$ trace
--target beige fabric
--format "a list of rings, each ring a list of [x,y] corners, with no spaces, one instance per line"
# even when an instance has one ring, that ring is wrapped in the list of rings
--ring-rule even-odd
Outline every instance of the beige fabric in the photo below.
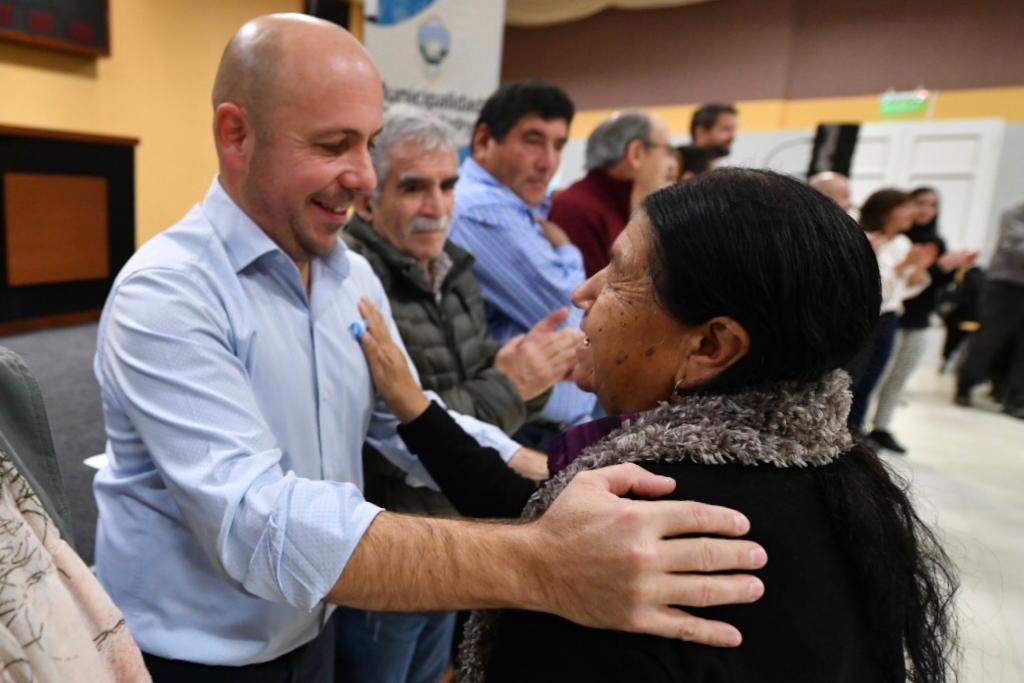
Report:
[[[711,0],[533,0],[507,0],[506,25],[522,27],[539,27],[583,19],[606,9],[652,9],[695,4]]]
[[[0,451],[0,681],[5,683],[144,683],[151,680],[144,666],[140,652],[126,627],[122,616],[86,565],[61,537],[29,485],[16,470],[6,454]]]

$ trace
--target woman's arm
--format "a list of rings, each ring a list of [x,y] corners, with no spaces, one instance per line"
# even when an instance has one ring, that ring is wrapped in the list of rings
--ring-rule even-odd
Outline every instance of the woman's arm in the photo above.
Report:
[[[431,402],[427,409],[412,421],[398,427],[398,433],[411,451],[418,456],[441,490],[461,514],[472,517],[518,517],[529,498],[536,489],[534,483],[511,470],[494,449],[481,447],[475,440],[468,436],[438,404]]]
[[[495,449],[482,447],[472,438],[437,404],[429,401],[409,369],[406,359],[391,338],[383,316],[369,300],[364,298],[357,305],[369,325],[359,339],[367,359],[376,389],[402,424],[397,430],[411,452],[416,454],[445,495],[462,515],[477,517],[517,517],[535,488],[532,482],[510,470]]]

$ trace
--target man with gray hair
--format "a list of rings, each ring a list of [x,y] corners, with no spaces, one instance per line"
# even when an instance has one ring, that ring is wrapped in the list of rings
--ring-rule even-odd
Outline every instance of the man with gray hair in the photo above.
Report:
[[[379,183],[373,192],[355,199],[356,212],[342,235],[349,248],[365,257],[383,284],[395,321],[424,388],[436,391],[450,408],[497,425],[510,434],[541,413],[554,383],[566,376],[575,364],[575,348],[582,334],[572,327],[556,331],[567,315],[567,308],[558,309],[527,332],[501,345],[488,329],[482,292],[473,272],[473,257],[448,239],[459,169],[453,128],[422,108],[401,104],[388,107],[371,158]],[[454,624],[453,612],[405,613],[342,609],[338,611],[339,680],[396,682],[438,680],[447,664]],[[365,498],[390,511],[455,517],[456,511],[442,494],[428,487],[407,485],[405,473],[368,445],[364,450]],[[548,475],[545,455],[525,448],[508,463],[521,474],[541,481]]]
[[[648,194],[676,181],[678,174],[678,161],[669,143],[669,129],[662,120],[646,112],[615,113],[596,128],[588,138],[585,157],[586,176],[555,197],[551,208],[550,219],[564,230],[582,253],[587,278],[606,266],[611,245],[627,223],[631,213]]]

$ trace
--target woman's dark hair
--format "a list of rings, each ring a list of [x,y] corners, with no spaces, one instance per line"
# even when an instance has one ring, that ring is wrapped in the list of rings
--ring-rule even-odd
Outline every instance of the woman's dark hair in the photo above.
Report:
[[[886,682],[939,683],[958,680],[956,665],[959,657],[954,600],[959,585],[953,564],[936,535],[918,516],[910,500],[907,482],[892,473],[872,449],[859,444],[839,458],[833,466],[815,468],[814,473],[821,486],[822,496],[841,545],[851,567],[867,614],[867,622],[878,664]]]
[[[887,188],[873,192],[860,208],[860,226],[867,232],[875,232],[882,229],[889,214],[894,208],[911,200],[911,195],[894,188]]]
[[[730,168],[712,171],[688,183],[671,186],[648,197],[643,206],[653,231],[652,277],[658,302],[684,325],[698,325],[720,315],[734,319],[746,329],[752,341],[747,355],[699,391],[726,393],[773,381],[812,381],[843,365],[865,344],[880,313],[880,286],[877,262],[863,230],[829,199],[795,179],[766,171]],[[884,682],[939,683],[955,679],[956,640],[953,598],[958,584],[951,563],[932,531],[916,515],[903,482],[892,476],[873,451],[858,444],[829,467],[815,468],[824,502],[856,584]]]
[[[708,172],[687,183],[673,185],[649,196],[643,205],[656,239],[652,267],[653,287],[662,306],[685,325],[699,325],[718,315],[738,321],[752,338],[748,354],[705,388],[723,393],[765,382],[788,380],[815,380],[850,360],[863,346],[879,317],[880,285],[877,261],[866,237],[851,218],[824,196],[793,178],[766,171],[728,168]]]
[[[919,225],[915,224],[907,234],[913,241],[918,242],[910,232],[918,234],[927,233],[938,233],[938,210],[935,215],[928,223]],[[911,199],[916,199],[921,196],[927,194],[933,194],[939,198],[939,193],[935,188],[928,186],[921,186],[911,190],[910,195]]]
[[[564,119],[568,125],[572,122],[575,111],[573,103],[564,90],[557,86],[541,80],[533,79],[510,82],[503,85],[485,101],[474,127],[474,132],[482,124],[486,124],[490,134],[499,143],[504,141],[506,135],[523,117],[533,114],[545,120]]]

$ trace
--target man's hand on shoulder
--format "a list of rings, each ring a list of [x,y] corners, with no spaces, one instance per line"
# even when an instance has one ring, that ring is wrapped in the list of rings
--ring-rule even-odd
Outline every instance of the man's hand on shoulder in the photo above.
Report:
[[[742,639],[738,630],[728,624],[697,618],[675,606],[699,607],[752,602],[760,598],[765,588],[758,578],[741,574],[708,574],[712,572],[753,570],[762,567],[768,559],[763,549],[753,542],[728,539],[675,537],[694,534],[737,536],[747,533],[750,524],[740,513],[724,508],[686,501],[645,501],[620,498],[628,494],[649,497],[663,496],[673,490],[676,482],[628,463],[578,474],[541,518],[527,526],[538,555],[537,603],[532,609],[553,612],[578,623],[594,627],[646,633],[718,646],[737,646]]]
[[[367,530],[326,599],[331,602],[366,609],[414,611],[480,608],[518,608],[553,613],[585,626],[649,634],[717,646],[737,646],[742,638],[732,625],[694,617],[678,607],[749,603],[763,595],[764,585],[752,575],[708,573],[757,569],[768,561],[763,549],[751,541],[701,537],[677,538],[681,535],[738,536],[746,533],[750,525],[740,513],[724,508],[683,501],[649,501],[621,498],[629,494],[645,498],[665,496],[676,484],[630,463],[577,474],[542,517],[528,524],[492,524],[460,519],[424,518],[381,512]]]

